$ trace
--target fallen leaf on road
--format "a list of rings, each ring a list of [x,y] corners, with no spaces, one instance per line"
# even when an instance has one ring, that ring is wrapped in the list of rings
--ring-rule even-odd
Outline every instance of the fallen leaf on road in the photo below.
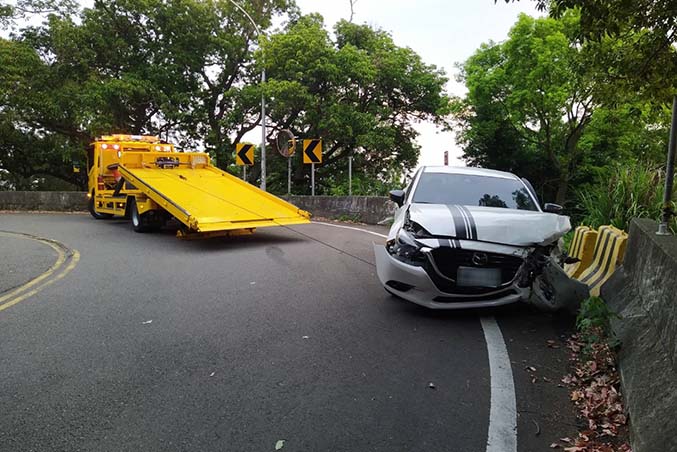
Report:
[[[434,383],[430,382],[428,385],[428,388],[433,389],[437,388],[436,387]]]
[[[553,449],[559,448],[560,446],[556,443],[551,443],[549,447]]]
[[[309,339],[309,336],[302,336],[302,339]]]
[[[560,348],[559,344],[558,346],[555,340],[547,340],[546,343],[549,348],[557,349]]]
[[[531,372],[536,372],[536,368],[532,366],[528,366],[527,368],[526,366],[526,370],[530,371]]]
[[[153,320],[149,320],[147,321],[143,321],[142,323],[143,325],[150,324],[151,324]]]
[[[212,372],[210,375],[210,377],[213,377],[215,374],[215,372]]]
[[[281,450],[284,446],[285,440],[278,440],[275,445],[275,450]]]

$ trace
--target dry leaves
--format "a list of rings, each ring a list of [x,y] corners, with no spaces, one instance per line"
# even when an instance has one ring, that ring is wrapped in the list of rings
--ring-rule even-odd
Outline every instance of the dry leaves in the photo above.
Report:
[[[587,429],[579,432],[577,439],[563,438],[549,446],[553,449],[560,449],[566,452],[632,452],[629,444],[618,436],[627,437],[627,417],[624,411],[622,397],[620,391],[620,381],[615,362],[615,355],[606,343],[596,343],[589,345],[583,343],[577,334],[567,341],[567,347],[570,351],[570,361],[573,368],[573,373],[562,378],[562,383],[570,388],[570,398],[577,408],[581,419],[586,423]],[[586,353],[581,352],[585,349]]]

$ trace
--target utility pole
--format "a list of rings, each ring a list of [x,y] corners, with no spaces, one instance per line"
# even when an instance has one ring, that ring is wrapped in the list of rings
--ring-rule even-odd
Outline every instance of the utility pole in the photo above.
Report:
[[[261,87],[262,91],[261,98],[261,126],[262,130],[261,151],[261,181],[260,188],[266,192],[266,114],[265,95],[263,91],[263,86],[266,81],[265,65],[262,65],[261,76]],[[249,19],[256,31],[258,38],[259,47],[262,47],[262,32],[256,23],[253,19],[242,6],[233,0],[229,1],[236,7]]]

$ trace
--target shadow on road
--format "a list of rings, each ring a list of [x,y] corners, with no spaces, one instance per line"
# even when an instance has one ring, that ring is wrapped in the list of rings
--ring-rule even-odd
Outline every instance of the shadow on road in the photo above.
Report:
[[[176,237],[177,227],[167,227],[159,231],[140,234],[133,231],[129,222],[125,220],[108,220],[106,221],[99,221],[97,225],[105,226],[121,236],[127,235],[129,239],[136,238],[141,238],[145,241],[150,241],[171,247],[179,247],[184,250],[189,251],[210,252],[208,251],[238,250],[284,244],[308,242],[309,240],[285,228],[275,228],[275,230],[259,230],[250,235],[183,240]]]

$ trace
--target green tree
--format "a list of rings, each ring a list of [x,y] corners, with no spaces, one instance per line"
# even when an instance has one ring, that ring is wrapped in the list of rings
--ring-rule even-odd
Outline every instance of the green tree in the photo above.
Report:
[[[81,160],[85,146],[98,134],[113,132],[160,134],[187,147],[202,147],[213,153],[222,167],[230,163],[232,145],[259,123],[258,108],[261,89],[253,59],[257,36],[247,18],[229,2],[205,2],[194,0],[118,0],[109,2],[95,1],[93,6],[79,12],[77,21],[66,14],[50,14],[43,25],[23,29],[8,40],[0,40],[0,95],[2,99],[0,119],[10,133],[0,136],[0,146],[14,156],[31,155],[27,162],[18,162],[10,156],[2,160],[5,171],[35,174],[45,165],[54,176],[81,184],[83,178],[72,174],[70,162],[75,154]],[[285,0],[252,1],[242,3],[261,27],[268,29],[274,16],[296,12],[292,3]],[[34,146],[19,153],[15,133],[23,134],[26,142],[44,142],[45,146]],[[50,155],[50,166],[40,163],[47,157],[40,151],[56,142],[61,143]],[[62,158],[51,158],[55,152]]]
[[[442,123],[449,108],[449,100],[444,91],[446,79],[442,71],[424,63],[418,55],[410,49],[396,46],[389,34],[371,27],[342,21],[336,25],[333,40],[319,15],[308,15],[291,22],[283,33],[273,35],[264,47],[266,69],[270,79],[266,87],[271,106],[270,115],[275,127],[290,129],[301,138],[324,138],[324,163],[317,168],[320,191],[329,192],[347,181],[347,158],[352,155],[356,180],[368,180],[387,185],[415,166],[419,155],[413,123],[422,120],[432,120]],[[294,175],[295,192],[307,191],[310,166],[302,164],[300,158],[295,161]]]
[[[595,65],[600,74],[604,74],[605,82],[616,92],[621,91],[630,93],[642,91],[651,96],[658,102],[670,103],[672,94],[677,93],[677,86],[674,75],[677,70],[677,53],[674,48],[677,43],[677,3],[673,0],[535,0],[540,11],[548,11],[552,17],[560,18],[572,11],[580,13],[580,27],[577,32],[582,41],[613,43],[596,59],[591,59],[590,63]],[[516,0],[504,0],[508,3]]]
[[[522,14],[504,43],[484,45],[463,65],[461,77],[468,89],[466,104],[471,116],[469,124],[475,127],[484,127],[473,114],[479,111],[491,122],[484,130],[461,133],[462,141],[468,142],[478,136],[485,145],[498,140],[496,133],[507,135],[515,146],[523,145],[512,153],[520,161],[527,161],[527,167],[518,172],[531,177],[548,197],[554,197],[557,203],[564,203],[567,199],[570,182],[575,175],[580,157],[579,141],[591,119],[595,106],[593,95],[594,82],[581,67],[584,57],[580,46],[571,45],[570,31],[576,27],[577,16],[571,14],[560,20],[549,18],[535,19]],[[478,158],[477,153],[469,154],[470,160]],[[482,158],[491,158],[489,153]]]
[[[413,50],[396,46],[388,34],[367,26],[341,22],[331,38],[319,16],[300,17],[292,0],[252,0],[240,2],[262,29],[270,30],[274,18],[288,18],[285,28],[260,39],[245,15],[227,1],[175,0],[98,0],[73,16],[66,13],[49,14],[43,24],[18,30],[8,39],[0,39],[0,148],[7,151],[0,161],[0,178],[16,181],[3,186],[34,186],[36,175],[44,174],[82,185],[82,175],[72,175],[71,160],[84,160],[83,150],[95,136],[105,133],[157,134],[188,148],[209,150],[222,168],[231,168],[234,145],[260,124],[260,96],[268,98],[270,125],[267,150],[272,153],[272,139],[278,129],[292,129],[298,137],[322,137],[325,141],[325,162],[319,169],[320,190],[329,191],[345,182],[348,156],[354,157],[356,178],[387,186],[416,164],[419,152],[412,123],[424,119],[442,122],[450,104],[443,90],[446,79],[439,69],[425,64]],[[286,161],[280,157],[269,159],[272,190],[286,192]],[[297,155],[294,174],[298,190],[308,188],[309,167],[302,165]],[[259,73],[265,66],[270,80],[262,85]],[[260,175],[256,165],[249,175],[253,183]]]
[[[459,140],[464,148],[464,155],[469,164],[487,166],[516,172],[531,179],[543,198],[574,204],[569,186],[591,186],[609,176],[608,168],[621,162],[630,164],[638,159],[653,163],[662,161],[666,143],[669,112],[659,94],[667,86],[663,79],[648,80],[642,89],[633,90],[630,83],[621,84],[618,79],[610,78],[604,63],[626,46],[631,37],[617,38],[607,37],[597,41],[581,41],[577,11],[569,11],[559,19],[550,18],[534,19],[522,15],[511,31],[508,40],[500,44],[490,43],[482,46],[462,67],[461,78],[468,86],[468,95],[455,106],[454,115],[459,127]]]

